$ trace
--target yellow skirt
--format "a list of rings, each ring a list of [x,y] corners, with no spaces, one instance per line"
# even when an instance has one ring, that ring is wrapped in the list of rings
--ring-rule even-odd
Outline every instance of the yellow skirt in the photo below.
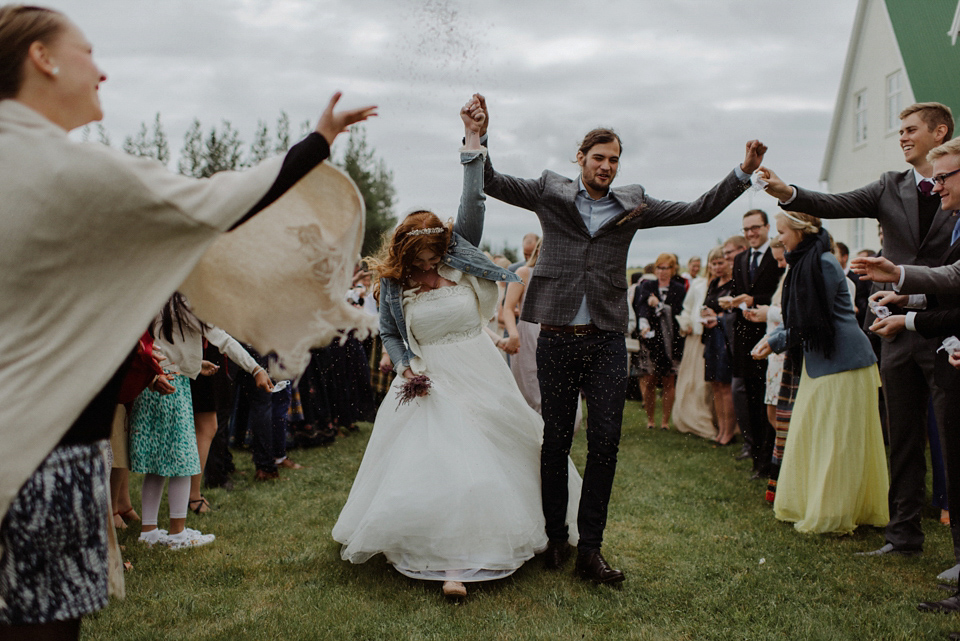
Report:
[[[805,362],[790,423],[774,505],[775,517],[793,523],[799,532],[850,534],[860,524],[884,527],[889,520],[888,499],[889,479],[878,407],[879,374],[876,365],[816,378],[808,377]]]

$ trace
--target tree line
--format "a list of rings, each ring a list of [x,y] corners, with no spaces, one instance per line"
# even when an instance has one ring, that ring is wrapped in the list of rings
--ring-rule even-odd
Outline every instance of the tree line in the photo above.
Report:
[[[198,119],[194,119],[186,133],[176,166],[180,174],[197,178],[207,178],[220,171],[241,169],[254,166],[271,156],[286,153],[291,143],[291,123],[287,114],[281,110],[272,134],[266,122],[259,119],[251,144],[245,145],[238,130],[227,120],[222,121],[220,127],[212,126],[205,129]],[[361,252],[365,257],[377,252],[385,235],[393,228],[397,220],[394,213],[395,191],[392,172],[381,159],[377,159],[374,150],[367,141],[365,128],[356,127],[350,130],[343,154],[337,157],[331,149],[331,161],[346,172],[358,186],[366,207],[365,232]],[[170,145],[161,121],[161,115],[157,113],[152,123],[142,122],[138,133],[124,137],[121,149],[131,155],[153,158],[168,166],[171,161]],[[96,138],[102,143],[112,147],[112,142],[106,129],[98,123],[95,130]],[[313,130],[309,120],[300,124],[298,140]],[[91,140],[95,131],[88,126],[81,133],[82,140]]]

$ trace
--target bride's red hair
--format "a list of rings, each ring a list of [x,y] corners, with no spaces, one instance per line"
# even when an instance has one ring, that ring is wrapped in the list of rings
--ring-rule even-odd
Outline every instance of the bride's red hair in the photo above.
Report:
[[[395,229],[389,242],[385,243],[376,257],[365,259],[371,269],[377,272],[378,280],[375,286],[375,293],[379,301],[379,279],[387,278],[402,283],[410,273],[413,261],[420,252],[428,249],[440,257],[446,253],[452,234],[452,222],[443,223],[434,213],[424,210],[418,210],[408,215]],[[412,231],[442,229],[440,233],[411,234]]]

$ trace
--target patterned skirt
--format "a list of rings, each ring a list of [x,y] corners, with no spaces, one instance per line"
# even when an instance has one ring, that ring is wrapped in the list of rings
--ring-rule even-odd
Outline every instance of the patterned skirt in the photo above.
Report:
[[[6,607],[0,608],[0,625],[39,624],[76,619],[106,607],[108,595],[108,541],[107,522],[109,491],[106,465],[101,443],[60,446],[53,450],[18,492],[0,527],[0,542],[4,551],[0,562],[0,599],[6,602]]]
[[[768,482],[765,498],[767,502],[773,503],[775,499],[777,482],[782,461],[789,425],[799,386],[803,363],[802,352],[792,353],[788,351],[784,356],[780,384],[780,389],[776,404],[775,425],[775,442],[773,452],[770,478]]]
[[[130,455],[131,471],[144,474],[154,474],[167,477],[188,476],[201,473],[189,380],[187,376],[176,376],[173,381],[176,391],[168,395],[161,395],[145,389],[134,402],[131,414]]]

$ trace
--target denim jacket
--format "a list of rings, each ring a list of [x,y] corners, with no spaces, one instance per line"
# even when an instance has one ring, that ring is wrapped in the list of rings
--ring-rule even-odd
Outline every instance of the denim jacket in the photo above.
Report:
[[[499,267],[490,261],[476,246],[481,241],[485,210],[485,196],[483,190],[483,166],[486,149],[476,150],[461,150],[461,162],[464,166],[464,174],[461,200],[450,243],[441,260],[443,264],[478,278],[491,281],[520,282],[520,278],[515,274]],[[403,311],[402,285],[391,279],[380,279],[380,336],[398,374],[408,367],[414,355],[409,345]]]

